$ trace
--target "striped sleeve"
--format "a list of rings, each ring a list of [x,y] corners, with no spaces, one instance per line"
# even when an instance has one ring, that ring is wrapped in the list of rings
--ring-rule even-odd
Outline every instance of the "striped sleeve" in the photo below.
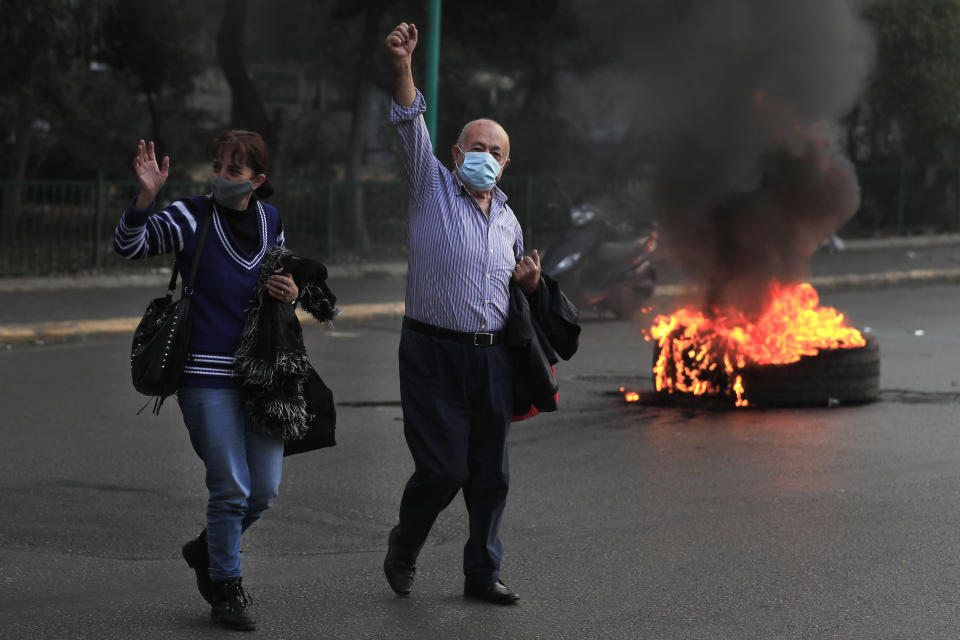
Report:
[[[516,237],[515,248],[516,258],[517,262],[521,261],[524,255],[524,239],[522,229],[518,221],[516,224]]]
[[[413,105],[409,107],[402,107],[394,102],[391,107],[390,122],[396,125],[401,140],[401,156],[405,173],[408,179],[410,198],[420,203],[438,189],[440,182],[439,171],[442,167],[433,152],[431,140],[423,115],[427,107],[422,95],[418,89]]]
[[[189,200],[177,200],[163,210],[150,214],[151,208],[141,210],[135,208],[135,200],[128,206],[115,230],[113,244],[116,253],[126,259],[139,259],[183,250],[186,241],[195,233],[197,213],[195,204]]]

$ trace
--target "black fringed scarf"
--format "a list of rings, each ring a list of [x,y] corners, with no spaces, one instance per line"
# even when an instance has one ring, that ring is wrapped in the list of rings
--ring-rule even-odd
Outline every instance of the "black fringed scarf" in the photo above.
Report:
[[[302,330],[293,305],[275,299],[267,293],[266,280],[279,269],[291,273],[299,289],[301,307],[320,322],[328,322],[338,315],[335,296],[326,285],[327,270],[323,264],[296,256],[288,250],[277,246],[267,252],[261,264],[258,284],[246,317],[240,345],[236,353],[234,368],[240,380],[245,406],[259,431],[268,435],[279,436],[285,441],[301,439],[309,429],[310,419],[304,397],[304,383],[310,368],[303,342]]]

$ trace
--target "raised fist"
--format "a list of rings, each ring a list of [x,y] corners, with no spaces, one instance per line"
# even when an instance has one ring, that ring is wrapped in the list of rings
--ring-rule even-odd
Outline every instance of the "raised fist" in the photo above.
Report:
[[[401,23],[388,35],[385,41],[388,48],[391,54],[394,59],[409,58],[412,54],[416,46],[418,38],[417,27],[413,24]]]

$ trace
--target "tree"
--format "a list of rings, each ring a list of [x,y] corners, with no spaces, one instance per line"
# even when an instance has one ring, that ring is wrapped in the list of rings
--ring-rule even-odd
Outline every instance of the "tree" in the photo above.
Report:
[[[55,103],[60,80],[70,71],[74,58],[84,59],[92,43],[93,28],[99,16],[100,6],[96,1],[78,5],[70,0],[4,0],[4,17],[0,24],[0,37],[5,44],[5,53],[0,58],[0,74],[6,80],[0,91],[0,114],[13,116],[0,118],[4,123],[0,128],[4,140],[13,138],[12,153],[2,153],[2,174],[14,180],[12,188],[5,190],[0,218],[0,239],[5,238],[20,212],[22,181],[27,178],[35,131],[38,124],[46,124],[47,106]]]
[[[186,0],[153,0],[147,3],[136,0],[114,0],[104,24],[102,43],[99,53],[102,61],[117,70],[128,73],[145,99],[151,123],[152,138],[160,148],[164,148],[165,133],[158,102],[163,99],[179,105],[192,88],[192,79],[198,68],[197,59],[190,47],[193,32],[184,16]]]
[[[903,159],[910,163],[926,166],[952,160],[956,136],[960,133],[960,0],[872,0],[864,5],[863,16],[873,27],[877,41],[877,59],[868,87],[861,100],[847,118],[848,135],[847,150],[854,162],[870,164],[897,164]]]
[[[334,14],[341,19],[360,19],[362,25],[359,49],[357,53],[353,94],[353,105],[345,172],[345,179],[352,187],[352,217],[353,245],[360,255],[368,255],[371,249],[363,203],[363,193],[359,184],[368,140],[368,124],[366,119],[370,106],[374,61],[380,58],[382,53],[380,44],[384,36],[382,26],[387,0],[367,0],[353,3],[340,2]]]
[[[511,151],[519,151],[518,162],[511,170],[514,175],[550,174],[567,169],[574,156],[580,156],[585,149],[585,131],[567,120],[568,95],[563,95],[562,82],[564,76],[604,61],[602,56],[587,60],[592,53],[586,45],[570,2],[559,0],[533,0],[521,3],[508,0],[489,0],[479,14],[469,3],[445,3],[443,9],[443,34],[440,64],[440,101],[437,147],[443,160],[465,122],[476,117],[491,117],[503,123],[511,137]]]
[[[269,147],[276,153],[274,131],[274,127],[267,113],[259,93],[247,71],[245,63],[245,34],[247,19],[247,0],[224,0],[222,19],[217,36],[217,50],[219,62],[232,92],[232,126],[255,131],[261,134]]]
[[[69,0],[4,0],[4,18],[0,23],[0,37],[5,44],[5,53],[0,58],[0,72],[5,81],[0,95],[10,101],[13,124],[5,138],[12,138],[14,142],[12,161],[2,161],[3,174],[17,180],[23,180],[27,173],[35,122],[44,115],[44,105],[55,91],[57,82],[69,68],[62,62],[87,57],[92,40],[92,32],[100,9],[99,2],[88,3],[78,6]]]

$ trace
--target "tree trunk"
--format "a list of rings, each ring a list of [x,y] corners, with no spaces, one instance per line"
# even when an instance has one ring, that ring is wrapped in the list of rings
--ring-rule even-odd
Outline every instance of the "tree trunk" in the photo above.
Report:
[[[247,0],[225,0],[222,20],[217,36],[217,50],[219,63],[232,92],[232,110],[231,114],[232,126],[255,131],[264,138],[273,155],[277,155],[276,151],[273,128],[263,103],[256,88],[248,75],[244,61],[244,36],[247,14]]]
[[[27,75],[27,81],[18,88],[16,95],[15,141],[14,150],[14,170],[12,176],[13,182],[4,190],[2,215],[0,213],[0,241],[5,242],[12,239],[16,222],[21,215],[23,182],[26,178],[33,133],[32,121],[33,99],[33,72],[36,67],[35,62]]]
[[[370,108],[372,86],[369,81],[373,57],[373,53],[379,51],[377,45],[380,39],[380,20],[383,10],[382,5],[370,3],[365,12],[364,27],[356,76],[353,111],[349,142],[348,158],[345,174],[346,180],[352,189],[351,207],[354,248],[360,255],[368,255],[371,249],[369,235],[365,217],[362,188],[359,181],[367,144],[367,117]]]
[[[151,125],[153,140],[155,146],[157,150],[162,152],[164,148],[160,127],[159,116],[156,105],[156,100],[153,92],[144,87],[144,94],[146,98]]]

